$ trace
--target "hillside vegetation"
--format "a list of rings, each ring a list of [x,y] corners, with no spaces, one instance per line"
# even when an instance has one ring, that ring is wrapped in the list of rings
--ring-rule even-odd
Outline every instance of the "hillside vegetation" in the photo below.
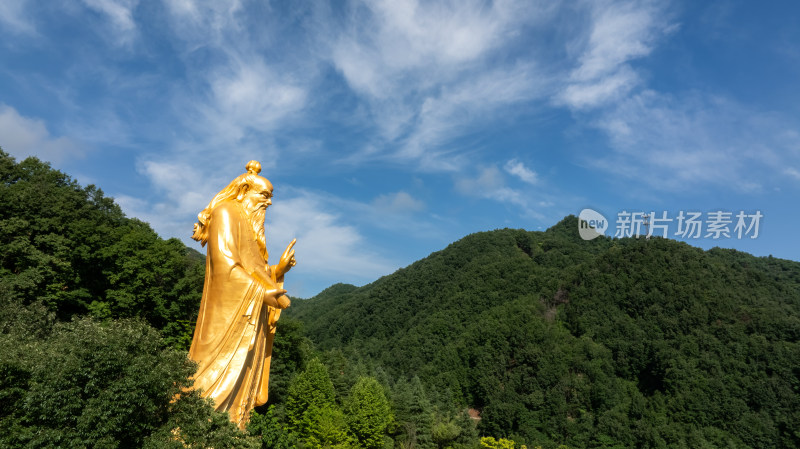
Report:
[[[445,393],[454,403],[480,411],[480,433],[548,446],[563,443],[577,447],[800,447],[800,263],[770,258],[759,258],[733,250],[713,249],[707,252],[680,242],[662,239],[598,239],[587,242],[578,238],[576,217],[568,217],[544,233],[505,229],[471,235],[428,257],[362,288],[338,284],[307,301],[296,301],[288,314],[304,322],[310,338],[321,350],[339,348],[356,358],[384,368],[392,378],[416,376],[431,390]]]
[[[0,149],[0,292],[5,298],[24,304],[38,301],[62,320],[87,314],[101,319],[110,318],[137,317],[162,330],[167,339],[184,349],[188,349],[202,291],[205,257],[174,238],[163,240],[145,223],[137,219],[125,217],[119,206],[95,186],[82,187],[67,175],[32,157],[18,163]]]

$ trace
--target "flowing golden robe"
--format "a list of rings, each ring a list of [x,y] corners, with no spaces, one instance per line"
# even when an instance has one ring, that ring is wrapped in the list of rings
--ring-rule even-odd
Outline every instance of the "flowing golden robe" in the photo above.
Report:
[[[255,232],[250,224],[240,203],[234,200],[223,202],[214,208],[210,219],[205,282],[200,309],[189,357],[200,364],[194,378],[194,386],[203,396],[213,399],[216,409],[228,411],[233,422],[243,429],[249,418],[248,413],[253,407],[266,404],[272,346],[280,310],[265,304],[265,291],[282,287],[283,279],[274,277],[254,237]]]

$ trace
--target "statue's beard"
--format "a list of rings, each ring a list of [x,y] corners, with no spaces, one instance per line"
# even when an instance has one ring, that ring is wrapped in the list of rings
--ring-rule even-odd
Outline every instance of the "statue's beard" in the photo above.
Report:
[[[248,210],[247,213],[248,220],[255,234],[259,249],[264,258],[265,262],[267,261],[268,257],[265,234],[265,216],[266,208],[263,207],[259,207],[254,210]]]

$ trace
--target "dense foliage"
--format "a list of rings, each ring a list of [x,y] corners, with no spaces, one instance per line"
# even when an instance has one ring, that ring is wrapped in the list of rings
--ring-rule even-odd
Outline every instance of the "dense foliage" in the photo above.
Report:
[[[306,301],[296,301],[288,314],[305,322],[310,337],[321,349],[340,348],[367,363],[384,368],[390,378],[416,375],[429,390],[446,394],[451,403],[480,411],[480,431],[486,435],[509,438],[530,445],[584,447],[800,447],[800,263],[770,258],[758,258],[732,250],[702,250],[667,239],[598,239],[586,242],[578,238],[576,217],[569,217],[544,233],[507,229],[471,235],[406,268],[361,288],[339,284]]]
[[[156,331],[141,320],[110,320],[103,322],[87,317],[59,323],[41,304],[23,306],[6,298],[0,299],[0,355],[0,447],[48,448],[52,447],[153,448],[183,448],[185,444],[196,447],[237,448],[259,447],[256,439],[243,435],[228,419],[227,415],[216,412],[196,391],[184,392],[196,367],[183,352],[166,346]]]
[[[163,240],[145,222],[125,217],[118,205],[94,186],[80,187],[74,180],[35,158],[29,158],[19,163],[0,150],[0,247],[0,291],[8,297],[25,304],[40,301],[61,319],[87,314],[100,318],[123,318],[140,317],[159,330],[177,347],[188,349],[203,285],[204,257],[175,239]]]

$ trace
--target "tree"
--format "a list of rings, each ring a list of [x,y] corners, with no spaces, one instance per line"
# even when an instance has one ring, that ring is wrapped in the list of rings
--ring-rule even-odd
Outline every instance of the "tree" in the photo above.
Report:
[[[500,438],[499,441],[492,437],[482,437],[480,440],[481,447],[489,449],[513,449],[516,447],[516,443],[512,440]],[[526,445],[522,445],[520,449],[526,449]]]
[[[392,423],[394,418],[383,388],[375,378],[369,377],[361,377],[352,388],[344,406],[349,427],[362,446],[368,449],[373,449],[383,447],[384,437],[387,427]]]
[[[11,303],[12,313],[3,314],[2,318],[27,319],[39,325],[0,322],[0,394],[3,404],[0,408],[0,447],[181,447],[185,444],[197,447],[236,448],[254,448],[255,441],[238,431],[225,414],[217,412],[195,391],[187,391],[196,365],[187,358],[185,353],[166,347],[156,331],[140,320],[126,320],[99,322],[88,317],[66,323],[50,322],[40,306],[23,307]]]
[[[326,404],[319,406],[314,404],[305,412],[304,419],[306,423],[304,435],[302,435],[304,443],[311,449],[346,449],[359,447],[356,440],[350,433],[348,427],[348,417],[337,407],[333,404]]]
[[[305,370],[296,376],[290,385],[286,402],[286,413],[289,424],[289,429],[300,434],[305,434],[310,421],[305,415],[312,406],[322,410],[327,406],[335,406],[335,398],[334,389],[326,368],[317,358],[311,360]]]
[[[296,440],[288,430],[280,421],[276,415],[275,406],[271,405],[263,415],[254,410],[251,413],[250,420],[247,426],[247,430],[249,434],[260,438],[262,449],[290,449],[296,447]]]
[[[403,378],[396,382],[393,388],[392,393],[396,421],[395,440],[405,448],[433,449],[434,444],[431,438],[431,431],[434,411],[432,405],[418,376],[413,376],[409,382]]]

